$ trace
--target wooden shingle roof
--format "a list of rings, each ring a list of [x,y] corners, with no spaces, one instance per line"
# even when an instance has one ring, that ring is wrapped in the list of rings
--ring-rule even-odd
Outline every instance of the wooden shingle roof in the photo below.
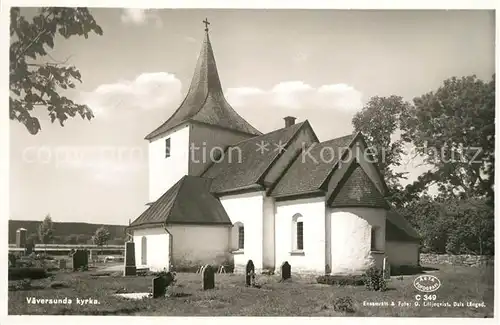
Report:
[[[386,201],[364,170],[358,163],[353,163],[349,168],[351,169],[345,174],[344,178],[337,186],[328,200],[331,207],[364,207],[385,208],[389,207]]]
[[[305,121],[269,133],[240,142],[227,148],[222,161],[213,164],[203,173],[203,177],[213,178],[211,187],[211,191],[219,194],[231,191],[245,189],[250,187],[257,188],[260,186],[259,182],[279,155],[284,153],[277,150],[277,145],[281,144],[285,149],[293,138],[304,125],[310,125]],[[259,150],[259,145],[264,145],[266,150]]]
[[[220,202],[209,190],[211,180],[206,178],[191,176],[184,176],[156,201],[134,221],[130,224],[130,228],[147,225],[176,224],[209,224],[230,225],[231,222],[225,210]]]
[[[320,189],[327,178],[334,168],[343,152],[347,149],[355,137],[355,133],[319,143],[314,143],[303,151],[294,161],[281,178],[269,195],[276,197],[306,193]]]
[[[391,241],[411,241],[416,242],[420,241],[421,237],[419,235],[407,220],[392,207],[387,213],[386,218],[386,240]]]
[[[194,73],[189,90],[184,100],[179,107],[168,120],[146,136],[145,139],[150,140],[160,135],[185,122],[192,121],[209,124],[239,132],[251,135],[261,135],[262,133],[252,126],[233,109],[226,100],[223,93],[208,32],[206,32],[205,38],[203,44]]]

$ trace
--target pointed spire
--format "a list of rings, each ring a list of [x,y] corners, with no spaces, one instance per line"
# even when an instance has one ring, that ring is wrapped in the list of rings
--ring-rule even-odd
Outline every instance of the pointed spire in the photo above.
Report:
[[[190,120],[213,125],[251,135],[258,135],[262,134],[239,115],[227,102],[224,96],[209,35],[208,28],[209,23],[206,18],[203,22],[205,25],[205,35],[202,46],[188,92],[184,100],[179,107],[167,121],[147,136],[148,141],[182,123]]]
[[[193,76],[186,100],[189,100],[193,94],[198,94],[205,98],[209,92],[213,92],[222,94],[222,90],[215,59],[209,36],[208,30],[207,28],[200,53]],[[193,96],[197,99],[198,96]]]

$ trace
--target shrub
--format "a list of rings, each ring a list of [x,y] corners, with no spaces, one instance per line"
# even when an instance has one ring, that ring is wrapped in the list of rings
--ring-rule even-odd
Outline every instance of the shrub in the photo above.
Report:
[[[16,265],[17,257],[14,253],[8,253],[9,265],[12,266],[12,267]]]
[[[335,311],[340,312],[354,313],[353,301],[351,297],[347,296],[343,297],[339,297],[334,300],[334,302],[333,307]]]
[[[46,278],[48,275],[45,269],[44,268],[22,267],[16,267],[12,268],[9,268],[8,275],[8,279],[11,280],[36,279],[39,279]]]
[[[67,283],[59,281],[53,281],[50,285],[50,287],[54,289],[63,288],[67,288],[70,286]]]
[[[88,271],[88,266],[86,266],[82,265],[78,270],[80,272]]]
[[[16,267],[33,267],[35,266],[32,260],[30,259],[22,258],[24,259],[17,259],[14,265]]]
[[[364,279],[364,283],[366,288],[371,291],[384,291],[387,289],[386,284],[386,282],[383,276],[383,271],[380,269],[373,267],[369,269],[368,269],[364,275],[363,277]]]
[[[317,283],[323,284],[334,285],[350,285],[357,286],[364,285],[364,280],[363,276],[355,275],[350,275],[352,276],[346,275],[347,276],[339,275],[323,275],[316,278]]]
[[[32,288],[30,279],[23,279],[25,280],[17,281],[16,283],[9,285],[9,291],[14,291],[29,290]]]

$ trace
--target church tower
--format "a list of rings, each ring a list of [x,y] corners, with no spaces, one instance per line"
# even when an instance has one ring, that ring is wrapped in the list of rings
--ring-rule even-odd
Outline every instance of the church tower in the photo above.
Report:
[[[198,176],[203,172],[213,159],[220,155],[227,146],[255,136],[261,135],[261,133],[240,116],[229,104],[224,97],[209,36],[208,24],[210,24],[205,18],[205,35],[201,50],[187,95],[178,108],[169,119],[145,137],[149,142],[149,202],[154,202],[182,177],[186,175]]]

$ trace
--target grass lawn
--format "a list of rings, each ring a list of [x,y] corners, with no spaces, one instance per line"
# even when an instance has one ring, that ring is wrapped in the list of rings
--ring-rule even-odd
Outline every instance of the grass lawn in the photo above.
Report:
[[[334,311],[333,304],[336,297],[348,296],[352,298],[355,312],[351,316],[388,316],[473,317],[493,317],[493,281],[494,275],[493,266],[478,268],[442,265],[433,265],[437,270],[428,273],[438,277],[442,284],[440,289],[433,293],[437,296],[435,302],[484,302],[486,307],[429,307],[415,306],[415,295],[420,294],[413,286],[413,281],[417,276],[392,277],[385,292],[377,292],[367,291],[363,286],[333,286],[318,284],[313,277],[295,277],[280,284],[278,276],[257,275],[257,283],[261,288],[244,287],[244,275],[230,274],[216,274],[216,290],[201,291],[201,274],[178,273],[175,287],[168,289],[173,295],[167,298],[135,300],[128,300],[114,295],[117,291],[126,292],[149,292],[152,276],[125,277],[117,276],[92,276],[93,271],[83,272],[57,272],[52,279],[33,280],[31,285],[38,288],[18,291],[9,291],[8,309],[9,315],[32,314],[120,315],[189,316],[344,316],[344,313]],[[31,304],[26,301],[30,298],[70,298],[73,304]],[[97,300],[99,304],[77,305],[77,298],[82,299],[90,298]],[[394,302],[395,306],[366,306],[363,302]],[[54,289],[49,286],[52,281],[61,281],[67,284],[67,288]],[[398,306],[398,302],[408,302],[410,306]]]

